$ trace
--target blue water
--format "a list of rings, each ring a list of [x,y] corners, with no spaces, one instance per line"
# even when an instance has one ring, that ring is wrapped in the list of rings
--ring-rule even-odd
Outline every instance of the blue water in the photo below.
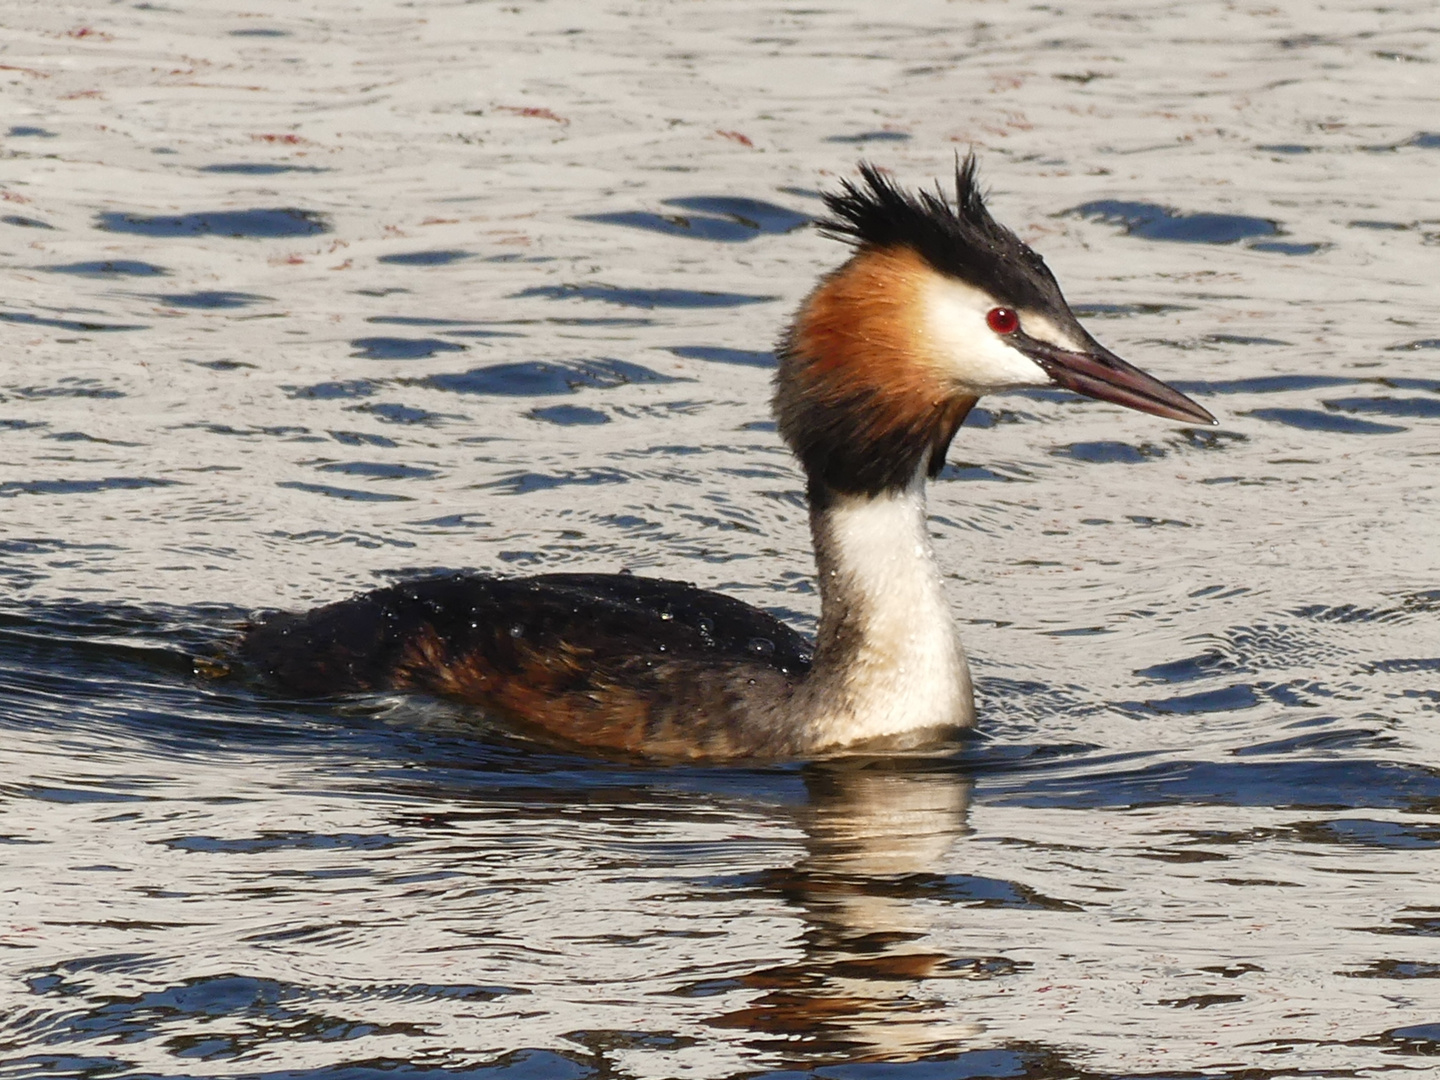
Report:
[[[1012,5],[791,8],[660,3],[633,10],[563,2],[341,10],[51,6],[7,21],[0,337],[0,1077],[820,1077],[837,1080],[1425,1075],[1440,1052],[1440,561],[1433,476],[1440,417],[1433,79],[1440,29],[1431,10],[1172,5],[1111,12]],[[800,298],[843,254],[808,225],[860,157],[927,185],[973,145],[996,212],[1037,246],[1096,338],[1214,410],[1220,426],[1193,429],[1047,390],[990,398],[973,411],[931,493],[932,534],[977,679],[979,730],[926,756],[746,767],[668,767],[555,751],[444,703],[402,698],[293,703],[211,675],[208,659],[256,608],[306,607],[415,573],[630,569],[720,588],[814,631],[802,480],[767,415],[776,339]]]

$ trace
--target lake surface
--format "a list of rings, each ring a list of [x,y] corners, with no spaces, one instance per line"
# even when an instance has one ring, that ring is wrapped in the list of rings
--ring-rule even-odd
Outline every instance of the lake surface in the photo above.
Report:
[[[1440,17],[1433,5],[894,3],[412,3],[85,4],[12,2],[0,17],[0,263],[0,1076],[565,1078],[1364,1077],[1433,1070],[1440,1055],[1440,167]],[[657,767],[547,751],[433,701],[291,704],[194,677],[190,663],[257,607],[303,607],[432,569],[638,571],[723,589],[813,630],[815,605],[800,476],[767,418],[773,342],[802,295],[844,252],[808,227],[819,198],[866,157],[918,186],[976,147],[995,213],[1042,251],[1096,337],[1215,411],[1219,428],[1199,430],[1053,392],[992,398],[971,416],[931,497],[934,536],[975,671],[982,722],[974,738],[930,757],[749,768]]]

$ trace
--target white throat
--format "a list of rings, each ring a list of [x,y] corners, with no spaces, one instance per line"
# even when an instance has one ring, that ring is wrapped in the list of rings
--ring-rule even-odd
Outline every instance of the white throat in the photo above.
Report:
[[[923,469],[905,489],[875,496],[835,495],[825,507],[812,511],[822,606],[815,675],[815,724],[824,742],[850,743],[947,726],[971,726],[975,718],[969,670],[944,593],[928,532]]]

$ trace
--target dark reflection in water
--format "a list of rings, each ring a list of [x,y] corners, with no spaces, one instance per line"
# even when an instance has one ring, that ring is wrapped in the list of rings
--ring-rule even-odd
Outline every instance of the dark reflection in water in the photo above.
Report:
[[[750,367],[773,368],[777,366],[777,360],[774,352],[698,345],[673,347],[668,351],[682,358]]]
[[[610,418],[607,414],[587,407],[570,405],[557,405],[532,409],[528,415],[538,420],[563,426],[585,426],[602,424],[610,422]]]
[[[48,327],[77,332],[110,332],[143,330],[148,328],[143,324],[126,324],[104,323],[87,320],[65,319],[24,313],[0,311],[0,320],[11,324]]]
[[[523,495],[541,491],[573,486],[588,487],[603,485],[622,485],[636,478],[633,473],[611,468],[581,468],[553,473],[522,472],[500,478],[482,485],[489,490],[508,495]]]
[[[384,384],[375,380],[348,380],[341,382],[327,382],[304,387],[286,386],[281,388],[290,396],[313,400],[326,400],[369,397],[378,392]]]
[[[400,424],[430,424],[449,418],[449,414],[444,414],[400,403],[386,402],[388,403],[367,403],[353,408],[357,411],[372,415],[381,422]]]
[[[379,257],[376,261],[382,264],[412,266],[433,266],[446,265],[472,257],[470,253],[458,250],[430,250],[405,253],[398,253]]]
[[[218,290],[204,290],[189,293],[175,294],[159,294],[154,298],[160,302],[173,307],[191,308],[213,310],[240,308],[271,299],[265,296],[242,292]]]
[[[694,196],[668,199],[665,204],[683,212],[668,215],[639,211],[615,212],[577,215],[577,220],[624,226],[698,239],[725,242],[744,242],[761,235],[791,232],[809,223],[808,216],[766,201],[749,198],[722,196]]]
[[[1279,393],[1353,385],[1364,380],[1339,375],[1297,374],[1270,375],[1228,380],[1175,380],[1175,385],[1190,392],[1203,394],[1210,393],[1224,394],[1245,393]]]
[[[1382,760],[1334,762],[1322,760],[1269,760],[1257,761],[1167,761],[1132,769],[1117,769],[1102,776],[1081,775],[1032,778],[1010,792],[1004,782],[993,787],[997,800],[1019,805],[1082,808],[1151,806],[1180,803],[1237,806],[1335,807],[1407,810],[1440,804],[1440,770],[1414,765],[1401,765]]]
[[[777,893],[803,915],[802,957],[784,965],[757,970],[734,981],[734,985],[760,991],[747,1008],[713,1017],[711,1024],[754,1032],[758,1045],[825,1061],[908,1061],[939,1053],[981,1029],[921,988],[929,979],[999,979],[1023,966],[1003,956],[955,956],[935,949],[924,916],[926,894],[944,895],[947,883],[932,873],[964,831],[971,783],[956,772],[916,770],[904,760],[816,765],[805,770],[807,802],[799,813],[806,855],[793,866],[761,874],[754,884]],[[717,988],[701,982],[680,992],[702,995]]]
[[[293,208],[267,209],[198,212],[179,215],[161,215],[149,216],[110,211],[98,214],[96,227],[104,231],[155,237],[172,237],[214,235],[242,238],[278,238],[310,236],[330,231],[330,226],[324,215],[314,211]]]
[[[264,176],[291,173],[321,173],[330,171],[322,167],[297,165],[280,163],[256,163],[238,162],[236,163],[218,163],[200,167],[199,172],[218,174]]]
[[[663,288],[624,288],[598,284],[589,285],[534,286],[513,294],[516,298],[537,297],[556,299],[594,300],[628,307],[651,308],[727,308],[775,301],[775,296]]]
[[[1165,456],[1165,449],[1149,444],[1143,444],[1137,447],[1122,442],[1105,440],[1093,442],[1068,444],[1051,451],[1053,455],[1090,463],[1116,463],[1133,464]]]
[[[608,389],[632,383],[664,383],[680,381],[634,363],[612,359],[597,359],[568,363],[531,361],[494,365],[454,374],[436,374],[419,381],[422,385],[452,393],[504,396],[538,396],[570,393],[582,388]]]
[[[45,272],[69,274],[86,277],[163,276],[168,274],[167,270],[153,264],[136,260],[100,260],[41,267]]]
[[[1277,235],[1280,231],[1278,224],[1270,220],[1239,215],[1206,212],[1184,213],[1157,204],[1117,200],[1099,200],[1080,205],[1066,213],[1107,223],[1122,225],[1126,233],[1146,239],[1193,243],[1228,244],[1247,238]]]
[[[0,498],[7,498],[19,495],[47,495],[51,496],[80,495],[102,491],[129,490],[169,486],[179,484],[177,480],[143,477],[111,477],[103,479],[83,480],[37,480],[0,482]]]
[[[53,230],[54,226],[42,220],[21,215],[12,214],[0,217],[0,222],[10,225],[20,227]]]
[[[861,145],[874,142],[900,142],[909,141],[912,137],[909,133],[895,131],[878,130],[862,132],[851,135],[835,135],[827,137],[825,141],[831,143],[852,144]]]
[[[467,345],[434,338],[377,337],[354,338],[350,343],[355,350],[351,355],[356,357],[373,360],[403,360],[424,359],[443,352],[466,351]]]
[[[1326,250],[1333,245],[1321,242],[1260,241],[1249,245],[1251,250],[1291,256],[1297,256],[1314,254]]]
[[[1307,431],[1330,432],[1349,434],[1390,434],[1408,430],[1403,426],[1369,421],[1325,411],[1296,408],[1269,408],[1252,410],[1245,414],[1264,420]]]
[[[1440,417],[1440,398],[1346,398],[1326,400],[1321,403],[1328,409],[1344,412],[1379,414],[1398,417]]]
[[[406,502],[413,501],[411,496],[375,491],[368,491],[297,481],[278,481],[275,486],[284,489],[302,491],[342,500],[366,502]]]
[[[1074,303],[1071,308],[1077,316],[1086,321],[1099,318],[1123,318],[1138,315],[1159,315],[1190,310],[1188,306],[1173,304],[1147,303],[1092,303]]]

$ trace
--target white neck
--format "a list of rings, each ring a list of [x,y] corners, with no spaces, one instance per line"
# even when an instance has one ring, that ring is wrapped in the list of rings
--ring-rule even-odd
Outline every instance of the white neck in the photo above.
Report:
[[[949,726],[971,726],[975,718],[969,669],[943,591],[928,532],[923,469],[905,489],[872,496],[830,494],[811,514],[822,606],[814,669],[809,681],[809,712],[821,745],[852,743]]]

